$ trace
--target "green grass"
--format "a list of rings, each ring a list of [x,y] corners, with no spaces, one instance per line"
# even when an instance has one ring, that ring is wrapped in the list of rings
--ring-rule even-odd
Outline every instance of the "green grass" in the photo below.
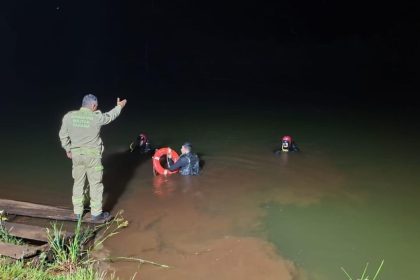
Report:
[[[94,269],[93,265],[86,267],[79,268],[72,273],[60,274],[55,274],[48,270],[46,270],[41,266],[35,265],[32,263],[24,263],[23,261],[19,261],[13,262],[8,264],[0,261],[0,279],[5,280],[12,280],[16,279],[23,280],[87,280],[101,280],[116,279],[112,276],[108,276],[104,273],[101,274]]]
[[[51,229],[47,229],[48,242],[51,249],[50,254],[42,253],[36,261],[34,260],[29,262],[21,260],[15,261],[10,261],[0,258],[0,280],[7,280],[11,279],[27,280],[37,279],[44,280],[116,280],[115,275],[108,275],[104,272],[100,272],[96,269],[96,265],[102,261],[133,261],[143,264],[148,264],[166,268],[170,267],[169,266],[133,257],[128,258],[124,257],[97,259],[93,258],[93,251],[100,249],[105,241],[109,238],[119,233],[120,230],[128,226],[128,222],[122,217],[122,211],[115,215],[114,219],[107,223],[92,228],[88,227],[82,227],[82,222],[79,220],[74,231],[74,235],[70,238],[64,235],[63,226],[56,223],[52,224]],[[5,242],[8,240],[14,242],[24,242],[15,240],[8,234],[7,230],[3,228],[0,232],[0,236],[5,236]],[[93,244],[86,244],[95,237]],[[134,274],[131,280],[135,278],[136,274]]]
[[[22,245],[23,243],[24,242],[20,239],[10,235],[6,229],[1,225],[0,226],[0,241],[5,243],[17,245]]]
[[[0,210],[0,241],[6,243],[10,244],[19,245],[23,244],[23,241],[20,239],[13,236],[9,234],[8,230],[6,229],[4,225],[4,221],[7,221],[7,215],[5,211],[4,210]]]
[[[0,241],[5,243],[17,245],[22,245],[23,243],[23,241],[19,238],[17,238],[9,234],[8,230],[4,227],[4,225],[2,221],[0,221]]]
[[[359,277],[361,278],[353,278],[356,280],[376,280],[381,270],[384,263],[384,261],[383,259],[380,265],[376,271],[376,272],[373,278],[369,278],[369,275],[367,275],[367,271],[369,264],[370,263],[367,263],[361,276]],[[353,280],[353,279],[342,266],[341,268],[342,270],[345,274],[349,280]]]
[[[91,253],[108,238],[118,233],[120,229],[128,225],[119,212],[114,219],[108,223],[99,226],[93,229],[89,227],[83,228],[81,220],[78,221],[74,231],[74,235],[70,238],[64,235],[63,226],[56,223],[52,224],[51,229],[47,229],[48,242],[51,249],[49,259],[46,254],[42,253],[37,261],[23,261],[25,260],[10,261],[10,259],[0,258],[0,279],[5,280],[30,280],[34,279],[47,280],[102,280],[117,279],[112,275],[108,275],[104,272],[100,273],[95,267],[98,261],[93,258]],[[23,241],[10,235],[0,222],[0,240],[6,243],[10,243],[20,245],[24,244]],[[87,242],[93,238],[96,230],[103,230],[100,235],[91,246],[87,246]]]
[[[56,223],[52,224],[52,230],[47,229],[48,242],[50,245],[53,257],[53,261],[50,265],[53,270],[66,271],[70,273],[77,270],[78,267],[83,267],[88,257],[87,257],[89,250],[84,248],[86,244],[94,235],[94,231],[89,228],[82,229],[81,224],[81,219],[79,219],[74,232],[74,236],[67,241],[62,230],[62,226],[58,226]]]

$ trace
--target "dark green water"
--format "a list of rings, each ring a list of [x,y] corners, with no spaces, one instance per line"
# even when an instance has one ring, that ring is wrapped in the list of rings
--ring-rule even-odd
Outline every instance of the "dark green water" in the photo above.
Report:
[[[419,135],[413,128],[417,126],[406,119],[382,114],[366,113],[352,117],[348,114],[346,118],[332,118],[325,122],[325,127],[316,126],[319,134],[314,134],[316,141],[322,141],[325,145],[316,145],[307,153],[312,154],[317,151],[323,154],[334,167],[341,178],[337,183],[326,180],[324,184],[339,185],[340,192],[336,193],[331,192],[319,201],[305,205],[270,203],[265,206],[267,210],[266,228],[270,240],[276,244],[282,254],[304,267],[310,279],[343,279],[343,273],[339,267],[344,267],[355,278],[360,276],[366,263],[369,262],[369,274],[372,278],[382,259],[386,261],[380,275],[380,279],[418,279],[417,267],[420,238],[418,234],[420,227],[418,216],[420,212],[418,201],[420,192],[419,187],[420,180],[418,174],[419,159],[417,154]],[[323,190],[318,182],[314,181],[313,188]],[[305,171],[298,175],[305,177]]]
[[[238,194],[237,202],[240,206],[241,197],[253,199],[263,213],[257,233],[252,229],[252,234],[262,237],[275,244],[280,254],[293,261],[304,270],[309,279],[346,279],[339,267],[344,267],[353,275],[361,273],[366,262],[370,263],[370,276],[383,258],[385,263],[380,279],[417,279],[418,251],[420,247],[420,223],[418,217],[420,213],[420,178],[418,174],[420,139],[416,123],[406,112],[353,109],[332,109],[315,107],[263,109],[250,106],[228,108],[216,107],[211,110],[191,110],[192,116],[171,116],[172,108],[164,107],[155,110],[151,108],[133,109],[128,103],[127,110],[116,122],[103,129],[103,136],[108,154],[124,151],[139,131],[146,131],[154,143],[178,148],[184,140],[190,140],[207,163],[200,180],[216,190],[229,187],[225,182],[237,182],[237,189],[244,185],[248,190]],[[66,206],[70,206],[71,184],[70,165],[59,145],[57,134],[62,114],[70,107],[49,112],[34,110],[3,122],[2,152],[0,197]],[[284,133],[293,135],[303,152],[276,158],[271,153]],[[230,174],[221,174],[211,160],[224,164],[233,170]],[[252,176],[249,181],[241,183],[241,172]],[[248,230],[240,229],[245,236]],[[139,168],[150,168],[144,165]]]

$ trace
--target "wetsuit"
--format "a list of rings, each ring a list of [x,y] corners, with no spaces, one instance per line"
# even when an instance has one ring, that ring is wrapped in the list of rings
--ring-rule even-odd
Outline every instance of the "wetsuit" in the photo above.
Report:
[[[299,152],[300,150],[294,141],[293,141],[290,146],[288,150],[288,152]],[[280,148],[275,150],[274,149],[274,154],[276,154],[277,155],[283,153],[281,152],[285,152],[287,151],[283,151],[282,148]]]
[[[167,170],[171,171],[174,171],[179,169],[181,175],[198,175],[199,173],[199,160],[197,155],[191,152],[184,154],[180,156],[178,160],[174,163],[172,159],[167,158],[168,166]]]
[[[141,138],[139,137],[137,137],[135,141],[133,141],[130,145],[130,149],[131,151],[138,150],[140,153],[145,154],[146,154],[152,151],[152,149],[151,145],[148,140],[142,142]]]

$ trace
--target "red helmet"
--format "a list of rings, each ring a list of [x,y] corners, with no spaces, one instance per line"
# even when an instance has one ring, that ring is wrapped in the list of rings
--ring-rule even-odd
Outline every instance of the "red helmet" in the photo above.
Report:
[[[292,137],[287,135],[286,135],[284,136],[283,136],[281,140],[283,141],[281,142],[286,141],[290,143],[292,142]]]

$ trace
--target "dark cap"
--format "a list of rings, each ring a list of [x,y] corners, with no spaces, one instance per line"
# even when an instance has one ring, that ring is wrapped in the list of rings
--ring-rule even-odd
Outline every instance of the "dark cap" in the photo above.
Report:
[[[189,149],[190,151],[192,148],[192,144],[189,142],[185,142],[182,146]]]

